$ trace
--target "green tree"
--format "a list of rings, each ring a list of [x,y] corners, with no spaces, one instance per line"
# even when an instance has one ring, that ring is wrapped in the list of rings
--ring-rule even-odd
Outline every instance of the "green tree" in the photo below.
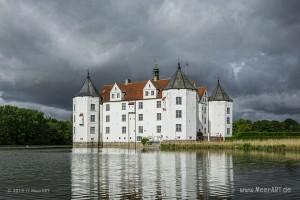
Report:
[[[43,113],[41,112],[29,109],[19,108],[12,106],[0,106],[0,145],[25,145],[66,144],[72,144],[72,125],[70,121],[59,121],[55,119],[45,118]]]
[[[240,119],[236,121],[233,124],[233,132],[234,134],[242,132],[248,132],[252,130],[252,122],[250,120]]]
[[[291,132],[300,131],[300,126],[297,121],[296,121],[292,119],[286,119],[283,123],[284,128],[288,131],[293,131]]]

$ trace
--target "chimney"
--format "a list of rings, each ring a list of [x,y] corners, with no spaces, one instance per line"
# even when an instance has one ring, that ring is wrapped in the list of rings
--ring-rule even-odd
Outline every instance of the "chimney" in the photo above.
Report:
[[[131,80],[129,79],[125,79],[125,85],[128,85],[126,84],[131,83]]]

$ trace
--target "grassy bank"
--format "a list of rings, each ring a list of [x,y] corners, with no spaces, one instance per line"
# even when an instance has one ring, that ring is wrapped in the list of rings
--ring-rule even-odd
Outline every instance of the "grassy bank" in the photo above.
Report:
[[[239,140],[241,139],[246,140],[270,139],[300,139],[300,132],[255,132],[251,131],[253,132],[242,132],[234,134],[234,136],[230,139],[235,140]]]
[[[250,150],[257,151],[279,152],[288,151],[300,151],[300,139],[267,139],[265,140],[236,140],[220,142],[211,142],[203,141],[205,142],[191,141],[186,141],[178,142],[180,141],[168,142],[162,142],[160,149],[163,150],[186,150],[209,149],[224,149],[233,150],[238,149],[236,150],[252,151]]]

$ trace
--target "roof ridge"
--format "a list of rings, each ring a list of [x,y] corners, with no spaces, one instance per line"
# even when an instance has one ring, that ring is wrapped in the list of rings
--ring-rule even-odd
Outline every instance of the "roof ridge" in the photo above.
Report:
[[[178,67],[176,71],[172,76],[171,79],[165,89],[187,89],[196,90],[194,83],[193,84],[186,75],[181,69],[180,65],[178,65]]]
[[[213,91],[210,97],[209,96],[209,101],[233,101],[223,88],[221,85],[219,79],[216,87]]]
[[[98,97],[98,91],[92,81],[90,77],[89,72],[80,90],[75,96],[87,96]]]

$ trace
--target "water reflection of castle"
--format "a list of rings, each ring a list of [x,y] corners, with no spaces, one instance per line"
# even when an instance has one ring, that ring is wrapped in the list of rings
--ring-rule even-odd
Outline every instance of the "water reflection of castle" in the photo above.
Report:
[[[233,191],[233,172],[232,155],[221,152],[220,153],[202,152],[198,153],[166,152],[159,152],[135,153],[134,151],[125,149],[101,149],[102,152],[98,154],[96,149],[87,149],[82,148],[78,149],[73,149],[71,169],[72,179],[72,198],[83,197],[100,197],[101,199],[110,198],[125,198],[129,199],[146,197],[160,199],[164,197],[175,198],[201,199],[209,196],[228,197],[232,195]]]

